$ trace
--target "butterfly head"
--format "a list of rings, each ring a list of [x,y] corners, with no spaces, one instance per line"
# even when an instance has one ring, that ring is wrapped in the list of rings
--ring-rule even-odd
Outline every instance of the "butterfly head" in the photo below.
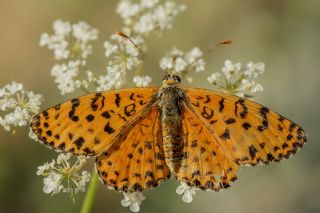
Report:
[[[176,74],[166,74],[163,79],[163,86],[175,86],[179,84],[180,82],[181,84],[181,80],[180,76],[179,76]]]

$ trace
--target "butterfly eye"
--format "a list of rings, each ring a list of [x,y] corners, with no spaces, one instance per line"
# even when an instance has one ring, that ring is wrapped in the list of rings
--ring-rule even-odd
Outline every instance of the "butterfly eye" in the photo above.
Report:
[[[163,77],[163,81],[166,80],[170,79],[170,75],[168,74],[167,74]]]
[[[174,76],[175,80],[179,82],[180,84],[181,82],[181,78],[178,76]]]

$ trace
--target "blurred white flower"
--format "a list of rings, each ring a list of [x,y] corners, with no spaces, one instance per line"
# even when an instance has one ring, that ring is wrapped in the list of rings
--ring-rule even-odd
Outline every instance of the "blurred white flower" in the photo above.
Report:
[[[265,69],[265,64],[260,62],[261,63],[254,63],[250,61],[247,65],[247,68],[244,73],[245,73],[246,76],[250,78],[255,78],[264,73]]]
[[[143,200],[145,200],[145,196],[140,192],[130,192],[126,193],[123,193],[125,199],[121,200],[121,205],[125,207],[126,207],[130,206],[130,210],[133,212],[139,212],[140,210],[140,205],[141,205]]]
[[[182,195],[182,198],[183,202],[188,203],[192,202],[193,198],[193,197],[196,193],[196,190],[198,190],[198,188],[190,186],[183,182],[180,183],[182,184],[178,186],[176,190],[176,192],[178,195]]]
[[[216,87],[221,90],[225,92],[244,97],[252,98],[251,93],[262,92],[263,88],[261,84],[258,84],[253,80],[264,73],[265,67],[264,63],[257,63],[249,62],[246,67],[246,69],[243,69],[240,63],[234,63],[230,60],[226,60],[222,69],[222,73],[214,73],[207,78],[208,82]]]
[[[71,25],[69,22],[65,22],[61,20],[56,20],[53,24],[53,28],[54,32],[58,35],[62,35],[63,36],[68,35],[71,31],[72,30]]]
[[[207,79],[209,83],[214,85],[218,84],[218,81],[221,77],[221,73],[213,73],[212,75],[207,78]]]
[[[105,49],[105,55],[106,57],[110,57],[110,55],[118,51],[119,47],[118,49],[118,46],[113,44],[108,41],[105,41],[104,45]]]
[[[107,66],[107,74],[103,76],[99,76],[99,77],[96,82],[98,84],[97,91],[100,91],[114,89],[119,89],[124,86],[124,85],[126,81],[126,74],[125,69],[123,69],[120,65],[116,64],[115,65],[111,65]]]
[[[140,2],[141,8],[151,8],[155,6],[159,1],[160,0],[141,0]]]
[[[23,89],[23,85],[19,83],[14,82],[6,85],[0,89],[0,125],[7,131],[11,131],[13,127],[20,127],[28,125],[31,118],[34,114],[38,112],[43,99],[41,95],[35,94],[31,91],[27,91]]]
[[[126,19],[133,16],[137,15],[140,11],[140,5],[136,3],[132,3],[132,1],[130,0],[121,0],[118,4],[116,11],[121,17],[122,19]]]
[[[199,48],[195,47],[188,52],[184,53],[180,50],[175,47],[173,47],[173,49],[160,60],[160,66],[162,70],[168,71],[168,70],[179,73],[180,72],[194,71],[197,72],[204,71],[205,67],[205,63],[203,59],[201,59],[196,62],[195,61],[203,55],[203,54]]]
[[[79,156],[74,164],[70,163],[71,154],[69,153],[65,154],[63,153],[58,156],[57,160],[52,160],[50,164],[46,162],[44,165],[38,167],[37,174],[44,177],[43,181],[44,185],[43,189],[44,193],[51,194],[53,195],[62,192],[69,193],[73,196],[80,191],[85,191],[85,185],[89,182],[90,178],[90,173],[86,171],[80,171],[86,162],[86,157],[82,156]]]
[[[139,2],[131,0],[121,0],[119,3],[116,11],[122,18],[126,28],[129,28],[133,33],[138,34],[147,34],[153,31],[161,31],[173,28],[172,27],[173,18],[181,12],[185,10],[186,6],[182,4],[178,4],[172,0],[167,0],[163,2],[156,0],[140,0]]]
[[[230,60],[226,60],[224,64],[224,67],[222,68],[222,72],[227,78],[231,78],[230,77],[239,73],[241,69],[241,63],[234,63]]]
[[[85,59],[91,54],[92,50],[92,46],[90,43],[98,38],[98,31],[90,26],[86,22],[80,21],[79,23],[73,24],[59,20],[56,20],[53,24],[54,33],[51,36],[47,33],[43,33],[40,38],[40,43],[39,41],[40,46],[47,46],[49,50],[52,50],[54,54],[54,59],[58,60],[66,59],[65,60]]]
[[[138,76],[140,75],[136,76],[133,78],[133,82],[135,83],[137,87],[146,87],[150,84],[152,80],[151,77],[147,76]]]
[[[58,88],[60,91],[62,95],[63,95],[74,92],[76,88],[78,88],[82,87],[87,88],[89,83],[85,80],[79,81],[81,80],[76,80],[80,73],[80,70],[86,65],[85,61],[76,60],[74,61],[69,61],[68,64],[55,64],[51,71],[51,75],[55,78],[55,82],[58,84]]]

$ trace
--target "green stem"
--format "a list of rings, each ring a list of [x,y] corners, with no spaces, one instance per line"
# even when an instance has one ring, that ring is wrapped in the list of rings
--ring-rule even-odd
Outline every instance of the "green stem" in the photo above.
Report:
[[[80,212],[83,213],[90,213],[95,197],[97,189],[98,179],[98,175],[95,169],[94,168],[91,174],[91,178],[89,186],[87,189],[87,191],[83,202],[82,207]]]

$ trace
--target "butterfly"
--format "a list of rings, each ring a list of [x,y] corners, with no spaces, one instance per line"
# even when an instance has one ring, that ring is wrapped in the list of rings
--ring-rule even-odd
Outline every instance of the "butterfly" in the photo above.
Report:
[[[71,100],[47,109],[33,117],[31,124],[32,130],[44,144],[58,151],[67,152],[77,155],[95,156],[97,172],[105,184],[119,191],[130,192],[142,191],[155,187],[172,176],[181,181],[204,190],[217,190],[229,187],[231,183],[237,179],[237,172],[242,165],[249,165],[266,164],[288,158],[306,143],[306,134],[302,128],[290,120],[267,108],[248,99],[210,90],[179,87],[181,80],[179,76],[174,74],[166,74],[161,88],[134,88],[91,93]]]

